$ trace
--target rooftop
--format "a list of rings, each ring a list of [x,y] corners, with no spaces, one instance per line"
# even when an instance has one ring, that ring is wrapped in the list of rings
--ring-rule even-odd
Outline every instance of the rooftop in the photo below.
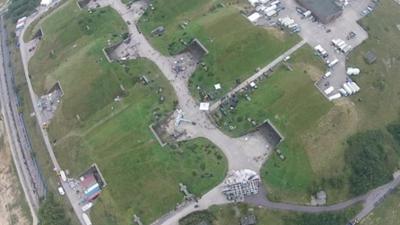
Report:
[[[336,14],[341,11],[342,11],[341,7],[337,5],[334,1],[335,0],[297,0],[301,5],[311,11],[315,16],[319,18],[323,17],[327,17],[327,16]]]

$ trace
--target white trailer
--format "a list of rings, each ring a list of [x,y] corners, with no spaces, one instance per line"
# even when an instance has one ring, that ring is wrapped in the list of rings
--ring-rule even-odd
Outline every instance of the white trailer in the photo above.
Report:
[[[263,5],[260,5],[256,7],[256,11],[261,12],[263,12],[267,7]]]
[[[337,93],[328,97],[328,100],[331,101],[341,98],[343,96],[339,93]]]
[[[25,16],[17,20],[17,23],[24,23],[27,19],[27,17]]]
[[[356,91],[354,92],[359,92],[360,91],[360,87],[354,82],[349,82],[350,86]]]
[[[348,96],[349,95],[344,88],[340,88],[339,91],[340,92],[342,96]]]
[[[336,47],[340,47],[338,46],[342,45],[346,43],[342,40],[340,39],[336,39],[338,40]]]
[[[339,61],[338,59],[334,59],[333,61],[328,64],[328,68],[329,66],[330,68],[336,65]]]
[[[318,45],[314,47],[314,50],[318,52],[322,57],[327,57],[328,55],[327,51],[323,48],[322,47],[321,45]]]
[[[351,82],[347,82],[348,87],[351,89],[353,94],[355,94],[357,91],[357,89],[353,86]]]
[[[272,5],[272,6],[266,8],[264,11],[265,14],[269,12],[267,11],[271,11],[276,9],[278,7],[276,5]]]
[[[351,89],[347,83],[344,83],[342,86],[346,92],[350,95],[354,94],[353,93],[352,89]]]
[[[336,47],[340,50],[341,50],[347,46],[347,44],[343,42],[344,43],[342,43]]]
[[[81,207],[82,211],[85,212],[90,209],[93,205],[93,204],[94,203],[90,202],[86,204]]]
[[[328,88],[324,90],[324,93],[327,95],[331,94],[334,90],[334,88],[335,87],[332,86],[328,87]]]
[[[332,45],[336,47],[338,44],[340,39],[333,39],[332,41]]]
[[[16,26],[16,30],[22,29],[24,27],[25,23],[23,21],[22,23],[18,23]]]
[[[86,213],[82,213],[82,218],[85,224],[86,225],[92,225],[92,223],[90,219]]]
[[[266,14],[267,17],[271,17],[276,15],[277,13],[277,11],[275,10],[271,10],[272,11],[268,11]]]
[[[275,6],[279,4],[280,4],[280,0],[277,0],[270,3],[270,4]]]

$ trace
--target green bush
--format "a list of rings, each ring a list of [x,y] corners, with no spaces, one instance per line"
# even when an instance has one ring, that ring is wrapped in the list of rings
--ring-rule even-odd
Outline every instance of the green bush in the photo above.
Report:
[[[284,224],[287,225],[339,225],[343,225],[347,224],[348,221],[352,219],[353,213],[349,212],[345,211],[347,212],[337,213],[332,213],[310,214],[298,214],[294,216],[291,216],[284,218]]]
[[[388,132],[391,134],[393,138],[396,142],[396,143],[400,145],[400,124],[396,123],[392,123],[394,124],[389,124],[387,127]]]
[[[39,210],[39,225],[70,225],[70,220],[66,217],[64,209],[55,199],[52,193],[49,193]]]
[[[357,195],[364,193],[391,180],[391,175],[394,169],[394,165],[389,161],[388,155],[391,149],[390,148],[385,141],[385,138],[382,131],[375,130],[373,131],[369,131],[357,134],[349,138],[347,142],[348,146],[345,152],[345,160],[351,171],[350,180],[350,190],[352,194]]]
[[[32,13],[39,4],[40,2],[40,0],[11,0],[11,2],[8,8],[8,13],[7,15],[13,19],[15,21],[21,17],[26,16],[27,16]]]
[[[205,210],[206,211],[201,211],[192,213],[179,220],[179,225],[212,225],[214,220],[215,220],[215,216],[211,213],[209,211]]]

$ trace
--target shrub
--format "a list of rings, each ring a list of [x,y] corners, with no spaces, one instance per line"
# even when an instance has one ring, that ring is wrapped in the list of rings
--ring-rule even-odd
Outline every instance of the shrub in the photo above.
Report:
[[[369,131],[357,134],[349,138],[347,142],[348,146],[345,152],[345,160],[351,171],[350,180],[350,190],[352,194],[357,195],[364,193],[378,186],[390,181],[394,166],[388,159],[389,147],[386,145],[384,136],[382,131],[373,130],[375,131]]]

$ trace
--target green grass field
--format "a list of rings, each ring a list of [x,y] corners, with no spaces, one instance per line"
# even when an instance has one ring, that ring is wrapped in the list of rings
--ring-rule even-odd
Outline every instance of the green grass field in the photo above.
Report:
[[[271,77],[261,82],[256,90],[251,91],[247,94],[251,99],[250,101],[245,98],[246,93],[242,93],[239,97],[240,101],[236,109],[232,110],[225,108],[226,117],[218,110],[213,116],[222,129],[234,136],[241,136],[256,128],[247,120],[250,118],[260,125],[264,120],[268,119],[277,127],[285,139],[278,147],[286,157],[285,161],[280,160],[275,154],[267,162],[262,172],[265,184],[273,190],[276,188],[278,193],[285,193],[280,196],[272,196],[275,198],[284,198],[281,200],[292,197],[286,192],[293,193],[304,193],[318,177],[312,167],[308,154],[304,140],[304,135],[314,129],[318,124],[322,117],[326,114],[333,108],[333,104],[325,100],[315,87],[311,78],[315,78],[323,74],[323,65],[319,58],[313,55],[312,49],[308,47],[304,47],[294,54],[289,62],[294,70],[291,72],[286,66],[282,65],[278,67]],[[304,201],[309,197],[305,197],[299,201]]]
[[[385,126],[386,124],[399,119],[399,114],[400,102],[397,100],[400,95],[399,89],[400,87],[398,72],[400,69],[400,60],[399,56],[400,46],[398,39],[400,31],[397,27],[399,23],[400,16],[399,12],[400,6],[393,1],[382,1],[374,13],[360,21],[362,25],[369,32],[369,39],[367,40],[351,54],[349,64],[359,66],[362,72],[361,76],[355,78],[362,88],[360,94],[353,97],[353,100],[356,105],[359,116],[363,122],[362,127],[366,129]],[[373,51],[377,56],[377,63],[370,65],[366,64],[363,58],[364,54],[369,50]]]
[[[247,215],[255,215],[257,224],[264,225],[339,225],[346,224],[357,213],[360,208],[359,206],[355,206],[343,211],[341,211],[334,213],[310,214],[302,213],[296,213],[280,211],[270,210],[262,208],[252,207],[242,204],[229,204],[231,205],[219,206],[213,206],[207,211],[203,211],[200,213],[193,213],[187,217],[192,220],[190,223],[185,223],[185,219],[180,221],[180,225],[198,225],[201,220],[207,219],[212,222],[207,224],[215,225],[240,225],[240,218]]]
[[[263,67],[295,44],[300,39],[295,35],[289,35],[277,30],[272,29],[268,30],[253,25],[241,14],[235,4],[222,7],[220,3],[226,1],[202,1],[190,0],[180,1],[176,4],[169,4],[168,1],[159,0],[154,2],[155,11],[149,10],[141,19],[139,24],[141,29],[147,36],[151,43],[158,49],[165,54],[175,54],[183,50],[185,46],[179,41],[182,40],[188,42],[195,38],[199,39],[206,47],[209,51],[209,54],[203,58],[204,66],[198,68],[191,78],[189,83],[192,93],[195,97],[203,98],[205,94],[209,94],[213,99],[220,97],[236,85],[236,83],[244,80],[253,74],[258,67]],[[151,36],[151,31],[161,25],[166,28],[166,32],[160,37]],[[222,88],[217,91],[213,88],[216,83],[220,83]],[[180,27],[186,20],[187,24],[185,28]]]
[[[286,139],[279,147],[286,157],[286,161],[281,161],[275,154],[268,160],[262,171],[265,184],[270,192],[269,197],[278,201],[309,202],[310,194],[319,189],[325,189],[328,194],[328,203],[344,200],[350,197],[348,180],[351,175],[350,166],[345,161],[348,138],[356,134],[370,130],[377,130],[383,134],[384,146],[390,166],[398,161],[398,157],[395,152],[398,148],[388,134],[385,127],[390,123],[399,120],[399,114],[400,104],[398,100],[400,88],[397,75],[400,68],[398,53],[400,45],[397,41],[400,31],[397,27],[399,16],[398,11],[400,7],[393,2],[382,2],[375,13],[360,21],[369,32],[370,38],[353,52],[348,63],[361,68],[362,74],[355,79],[362,89],[357,95],[336,102],[334,106],[323,99],[312,85],[309,76],[313,79],[321,75],[323,71],[316,60],[312,60],[311,52],[297,58],[292,58],[294,65],[294,72],[290,72],[282,66],[268,79],[260,84],[258,89],[250,94],[251,103],[243,97],[237,109],[223,118],[216,116],[219,125],[228,133],[234,136],[241,135],[255,128],[246,118],[251,118],[259,124],[266,119],[270,119],[284,135]],[[378,57],[377,63],[368,66],[364,61],[363,54],[369,50],[374,51]],[[309,74],[303,74],[304,69]],[[229,126],[236,128],[231,130]],[[304,54],[300,52],[295,54]]]
[[[363,225],[375,225],[379,224],[392,225],[397,225],[399,222],[400,218],[400,214],[398,213],[398,209],[400,206],[400,192],[398,189],[392,194],[387,196],[385,200],[370,214],[363,220],[362,220],[360,224]]]
[[[227,168],[226,160],[220,151],[207,140],[199,139],[161,148],[149,128],[150,124],[163,118],[173,110],[176,99],[174,91],[165,78],[152,62],[145,59],[140,59],[123,63],[107,63],[101,49],[106,46],[109,40],[113,42],[120,40],[122,33],[126,32],[126,28],[121,18],[111,8],[99,9],[92,13],[79,10],[74,1],[69,1],[64,7],[41,22],[45,35],[35,55],[29,65],[36,93],[42,93],[53,85],[55,81],[60,80],[64,93],[61,104],[49,127],[49,133],[62,167],[69,170],[73,176],[78,176],[93,163],[98,164],[108,184],[91,213],[94,224],[129,224],[133,214],[139,215],[144,223],[148,224],[172,209],[184,198],[179,191],[178,182],[186,183],[190,191],[197,195],[201,195],[219,183],[225,175]],[[145,74],[152,82],[148,85],[143,85],[139,78]],[[122,97],[122,101],[118,102],[113,101],[118,96]],[[160,100],[162,96],[166,99]]]

